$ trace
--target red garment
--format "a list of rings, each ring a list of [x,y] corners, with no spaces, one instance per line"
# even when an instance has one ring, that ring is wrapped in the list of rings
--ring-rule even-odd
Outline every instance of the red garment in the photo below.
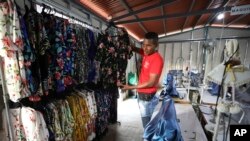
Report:
[[[154,86],[150,88],[145,88],[137,89],[138,92],[143,93],[149,94],[153,93],[157,91],[157,85],[162,71],[163,65],[163,59],[159,53],[157,52],[154,53],[150,55],[144,55],[144,54],[141,50],[141,54],[143,58],[141,70],[139,80],[139,84],[141,84],[148,81],[150,76],[150,74],[158,74],[159,76],[159,77],[156,84],[154,84]]]

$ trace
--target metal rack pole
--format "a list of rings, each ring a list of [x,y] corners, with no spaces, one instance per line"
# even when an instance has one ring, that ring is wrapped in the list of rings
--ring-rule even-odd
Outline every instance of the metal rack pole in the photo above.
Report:
[[[8,134],[8,138],[9,136],[10,141],[13,141],[13,134],[11,126],[10,118],[9,113],[9,107],[7,101],[8,100],[7,95],[8,97],[6,87],[4,74],[4,70],[3,66],[4,62],[2,57],[0,57],[0,70],[1,80],[3,92],[3,98],[5,106],[5,109],[7,121]]]

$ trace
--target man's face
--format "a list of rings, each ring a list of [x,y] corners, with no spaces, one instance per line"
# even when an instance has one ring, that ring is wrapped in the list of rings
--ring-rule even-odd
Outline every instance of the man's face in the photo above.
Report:
[[[154,42],[152,41],[154,40],[147,39],[146,38],[143,42],[142,48],[144,52],[145,55],[150,55],[154,53],[156,48],[157,48],[157,44]]]

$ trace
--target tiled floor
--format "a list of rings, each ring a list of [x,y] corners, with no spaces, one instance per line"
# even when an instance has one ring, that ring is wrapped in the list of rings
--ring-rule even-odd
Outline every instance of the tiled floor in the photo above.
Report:
[[[122,123],[120,125],[118,124],[110,125],[107,134],[103,137],[102,141],[142,141],[142,138],[143,130],[140,115],[138,105],[136,99],[130,98],[132,99],[130,99],[123,101],[117,100],[119,101],[118,106],[118,121]]]

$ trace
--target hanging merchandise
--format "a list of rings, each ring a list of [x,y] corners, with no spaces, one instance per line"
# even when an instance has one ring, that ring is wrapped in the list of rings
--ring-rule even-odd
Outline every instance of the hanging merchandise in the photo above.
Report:
[[[47,53],[51,46],[48,39],[47,34],[44,27],[44,23],[43,16],[36,11],[33,7],[33,3],[31,3],[31,7],[29,10],[26,5],[25,7],[26,12],[24,16],[23,16],[25,23],[22,24],[25,24],[27,31],[28,36],[24,37],[25,40],[29,40],[29,44],[27,44],[27,50],[24,51],[26,60],[25,61],[27,65],[26,64],[27,71],[31,71],[31,73],[28,78],[31,90],[32,95],[44,95],[42,94],[48,95],[48,57]],[[23,29],[23,33],[27,32],[24,30]],[[29,72],[26,73],[29,74]],[[39,86],[41,85],[42,87]]]
[[[85,36],[86,30],[85,30],[79,26],[75,25],[76,37],[77,42],[76,45],[77,46],[76,51],[76,56],[75,60],[76,64],[75,77],[74,79],[76,80],[78,84],[85,83],[87,83],[88,78],[89,63],[88,63],[89,61],[87,53],[88,53],[88,46],[86,44],[86,40]]]
[[[1,5],[0,12],[0,19],[2,24],[0,24],[0,30],[1,28],[0,37],[1,41],[0,42],[0,54],[2,58],[3,56],[4,65],[4,69],[5,81],[7,89],[7,93],[9,94],[9,99],[10,99],[15,102],[24,97],[26,97],[30,95],[30,93],[28,87],[27,87],[24,64],[24,59],[22,54],[23,48],[24,50],[23,45],[22,36],[20,28],[21,28],[19,23],[18,16],[15,5],[14,5],[13,1],[9,0],[8,0],[4,2],[1,2],[0,7]]]
[[[128,34],[125,28],[118,28],[118,36],[116,44],[117,48],[117,62],[118,68],[117,75],[118,83],[126,84],[126,72],[128,61],[132,56],[132,49],[129,47],[130,43]]]
[[[88,48],[88,52],[87,53],[89,62],[88,67],[89,67],[88,74],[88,81],[86,82],[91,83],[97,83],[97,78],[98,80],[97,76],[99,76],[98,73],[99,73],[98,62],[97,62],[94,60],[97,53],[97,46],[95,41],[96,39],[94,32],[90,31],[92,30],[87,29],[85,34]]]
[[[20,107],[22,108],[18,108],[10,109],[10,121],[12,122],[12,126],[10,127],[14,134],[13,135],[13,140],[16,141],[26,140],[29,141],[36,141],[34,140],[41,141],[48,141],[49,139],[49,133],[44,120],[42,113],[39,112],[31,108],[27,107]],[[6,119],[4,119],[2,120],[6,121]],[[7,126],[6,124],[5,127]]]
[[[100,39],[100,43],[98,47],[96,56],[95,60],[100,61],[100,71],[101,83],[102,83],[104,88],[106,89],[114,87],[116,87],[117,77],[117,62],[116,64],[117,56],[117,49],[115,45],[111,36],[109,35],[102,35],[104,36]]]
[[[97,49],[96,42],[96,33],[92,31],[74,23],[70,23],[69,20],[57,17],[45,11],[45,4],[43,8],[42,13],[38,13],[33,7],[34,3],[30,0],[31,9],[25,3],[25,15],[21,15],[20,8],[13,1],[9,0],[6,2],[1,2],[1,8],[0,13],[2,25],[1,23],[0,28],[4,31],[0,33],[1,44],[0,52],[4,62],[3,71],[3,83],[7,85],[6,93],[9,93],[9,100],[6,107],[6,118],[3,122],[8,121],[8,126],[6,123],[6,135],[10,135],[14,130],[13,140],[71,140],[75,141],[79,140],[91,140],[105,133],[109,122],[116,122],[117,118],[117,87],[114,87],[109,90],[100,89],[97,83],[100,76],[98,72],[100,63],[95,59]],[[80,85],[84,85],[87,83],[92,83],[97,86],[94,91],[80,89],[74,89]],[[115,77],[117,77],[117,71],[114,71]],[[11,108],[9,112],[8,104]],[[24,129],[21,127],[28,127]]]
[[[100,62],[100,72],[101,83],[103,84],[104,88],[115,87],[116,87],[117,82],[118,83],[126,84],[126,74],[127,62],[132,56],[132,51],[130,47],[129,46],[129,39],[127,31],[123,28],[115,28],[117,29],[119,34],[116,37],[118,38],[112,38],[113,36],[112,36],[107,32],[100,37],[98,49],[97,48],[96,60]],[[105,30],[107,31],[110,27],[109,27]]]
[[[100,35],[98,39],[98,43],[99,43],[95,59],[99,62],[100,66],[100,82],[110,101],[109,114],[110,115],[108,121],[111,123],[116,123],[117,121],[117,99],[119,96],[118,88],[117,87],[117,83],[121,83],[126,84],[126,71],[127,63],[128,59],[130,59],[132,55],[132,51],[128,45],[129,45],[129,41],[128,34],[124,28],[117,28],[113,25],[112,27],[111,25],[105,30],[105,34]],[[112,36],[108,31],[112,28],[114,28],[116,32],[110,32],[113,33],[119,33],[118,35]],[[117,38],[112,38],[112,37],[116,37]]]

